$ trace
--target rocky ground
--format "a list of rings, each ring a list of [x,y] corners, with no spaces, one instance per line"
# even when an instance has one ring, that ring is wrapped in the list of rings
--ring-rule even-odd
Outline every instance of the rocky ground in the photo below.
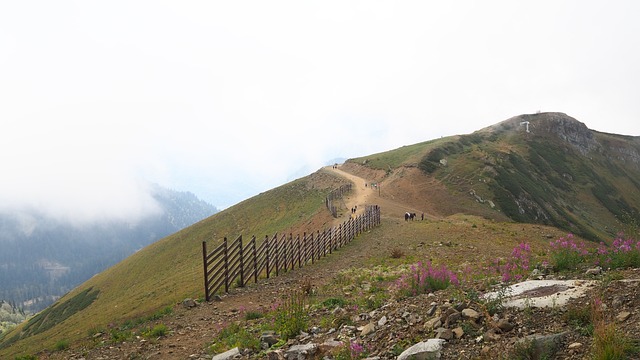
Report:
[[[595,306],[599,307],[603,320],[617,329],[612,335],[614,339],[636,341],[640,338],[640,323],[638,319],[640,268],[621,272],[596,274],[597,285],[590,287],[585,297],[571,299],[566,306],[510,308],[500,308],[497,304],[480,298],[485,286],[478,284],[477,291],[467,288],[465,293],[454,287],[433,293],[398,299],[385,296],[368,281],[356,281],[351,285],[346,285],[329,296],[311,296],[305,312],[309,320],[303,333],[287,341],[265,329],[273,320],[269,315],[253,320],[246,320],[248,313],[270,313],[269,304],[283,300],[282,293],[291,293],[290,289],[304,287],[304,276],[283,277],[262,284],[261,291],[254,288],[241,289],[210,303],[187,302],[176,304],[173,315],[156,320],[169,328],[165,335],[150,339],[140,336],[115,344],[107,332],[96,334],[87,341],[86,347],[40,354],[41,359],[209,359],[227,348],[213,347],[222,329],[237,323],[236,333],[250,334],[259,348],[239,348],[232,358],[251,359],[295,359],[330,359],[369,358],[395,359],[411,346],[429,339],[443,339],[440,351],[441,359],[593,359],[594,331],[590,325]],[[355,306],[352,294],[368,294],[367,300]],[[629,353],[626,358],[640,358],[638,354]]]

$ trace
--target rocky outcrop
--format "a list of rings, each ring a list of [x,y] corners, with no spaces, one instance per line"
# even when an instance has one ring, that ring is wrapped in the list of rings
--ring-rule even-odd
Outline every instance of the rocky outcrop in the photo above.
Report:
[[[515,131],[526,133],[528,129],[531,136],[555,137],[568,144],[584,156],[588,156],[592,152],[598,152],[611,160],[615,160],[640,166],[640,137],[636,137],[603,133],[589,129],[585,124],[566,114],[557,112],[547,112],[549,113],[525,114],[514,117],[488,128],[491,131]]]

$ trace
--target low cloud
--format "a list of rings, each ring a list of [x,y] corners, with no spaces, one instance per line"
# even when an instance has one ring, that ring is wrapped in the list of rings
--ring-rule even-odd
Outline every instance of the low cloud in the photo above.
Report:
[[[25,212],[33,212],[57,219],[80,223],[91,222],[97,220],[120,220],[135,221],[141,217],[158,212],[160,208],[151,195],[149,187],[145,180],[136,178],[132,163],[127,160],[126,152],[132,149],[112,149],[102,141],[96,141],[96,133],[83,131],[82,127],[75,127],[68,123],[59,123],[63,128],[55,128],[45,123],[27,123],[7,128],[6,137],[0,146],[0,160],[2,164],[2,175],[0,179],[0,210],[6,213]],[[69,129],[81,130],[73,134]],[[133,153],[128,157],[136,157]]]
[[[330,159],[363,156],[445,136],[469,133],[522,113],[561,110],[599,131],[636,135],[640,108],[635,98],[640,85],[638,39],[637,2],[623,1],[618,8],[585,2],[577,13],[573,4],[530,4],[525,7],[465,2],[457,5],[421,2],[368,4],[323,2],[316,5],[294,2],[280,6],[253,1],[250,7],[234,3],[196,2],[186,4],[111,2],[99,3],[40,4],[37,10],[18,1],[0,5],[0,48],[7,50],[0,57],[0,122],[0,209],[7,211],[22,208],[36,209],[48,215],[83,222],[101,218],[135,219],[158,210],[145,184],[147,180],[179,191],[190,191],[217,207],[226,207],[285,182],[302,168],[314,171]],[[602,19],[599,27],[592,26],[592,18]]]

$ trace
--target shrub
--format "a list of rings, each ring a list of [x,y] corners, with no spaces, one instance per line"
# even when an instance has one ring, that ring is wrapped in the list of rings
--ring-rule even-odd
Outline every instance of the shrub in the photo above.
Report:
[[[55,343],[54,348],[55,351],[60,351],[65,350],[69,348],[69,341],[67,340],[60,340]]]
[[[511,256],[504,264],[500,260],[496,260],[495,265],[495,270],[501,275],[502,281],[507,282],[515,280],[518,281],[525,277],[529,269],[531,254],[531,249],[528,243],[521,243],[512,250]]]
[[[555,241],[550,243],[552,249],[550,255],[551,262],[556,271],[573,270],[580,264],[587,261],[589,253],[583,242],[576,242],[572,234],[568,234],[565,238],[561,238]]]
[[[403,249],[395,248],[393,250],[392,248],[391,255],[390,253],[391,258],[396,259],[400,258],[404,256],[404,252],[401,250]]]
[[[307,318],[305,308],[305,294],[300,291],[294,291],[289,294],[289,296],[283,299],[283,303],[278,306],[275,311],[275,324],[276,330],[283,338],[288,339],[296,336],[307,327]]]
[[[365,356],[366,352],[363,345],[362,345],[357,342],[353,341],[352,343],[351,341],[349,348],[352,360],[353,359],[358,359]]]
[[[612,269],[616,269],[640,266],[640,242],[637,242],[633,239],[625,238],[623,234],[620,234],[614,241],[608,254],[608,264]]]
[[[344,307],[347,303],[345,299],[339,298],[328,298],[321,303],[322,306],[326,308],[333,309],[337,307]]]
[[[367,356],[367,352],[364,346],[356,341],[349,341],[345,343],[345,346],[339,347],[337,351],[333,355],[336,360],[352,360],[365,358]]]
[[[566,312],[563,315],[564,320],[569,324],[579,333],[584,336],[593,336],[594,327],[592,321],[591,310],[591,306],[587,305],[573,305],[568,307]]]
[[[111,340],[113,343],[117,343],[124,342],[132,338],[133,336],[132,332],[130,330],[112,329],[110,332]]]
[[[249,348],[256,351],[260,349],[260,342],[259,337],[251,333],[250,331],[236,323],[232,323],[223,328],[209,348],[209,350],[215,353],[220,353],[236,347],[244,349]]]
[[[163,324],[158,324],[148,331],[143,334],[146,337],[151,338],[155,338],[163,336],[165,336],[167,332],[167,327]]]
[[[396,289],[402,294],[406,296],[414,296],[425,293],[433,292],[439,290],[446,289],[450,284],[459,285],[457,277],[453,272],[449,270],[443,265],[438,268],[434,268],[428,260],[426,263],[419,262],[411,267],[409,273],[402,276],[396,283]]]
[[[621,333],[615,323],[606,321],[603,312],[603,305],[601,299],[595,299],[592,303],[592,321],[594,326],[593,341],[593,360],[618,360],[629,359],[632,353],[637,353],[637,349],[633,345],[631,341]]]
[[[257,311],[249,311],[245,313],[245,320],[253,320],[262,318],[265,315],[261,312]]]

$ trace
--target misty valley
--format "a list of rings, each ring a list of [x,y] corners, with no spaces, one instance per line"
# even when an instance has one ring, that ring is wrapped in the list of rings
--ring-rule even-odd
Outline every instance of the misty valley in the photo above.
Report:
[[[168,235],[176,232],[217,212],[215,207],[199,199],[191,193],[175,191],[155,186],[152,194],[162,211],[132,222],[119,220],[97,220],[90,223],[80,225],[53,219],[35,210],[24,210],[0,213],[0,301],[3,305],[0,316],[4,314],[10,319],[21,313],[35,313],[50,305],[67,292],[96,274],[104,270],[144,247]]]

